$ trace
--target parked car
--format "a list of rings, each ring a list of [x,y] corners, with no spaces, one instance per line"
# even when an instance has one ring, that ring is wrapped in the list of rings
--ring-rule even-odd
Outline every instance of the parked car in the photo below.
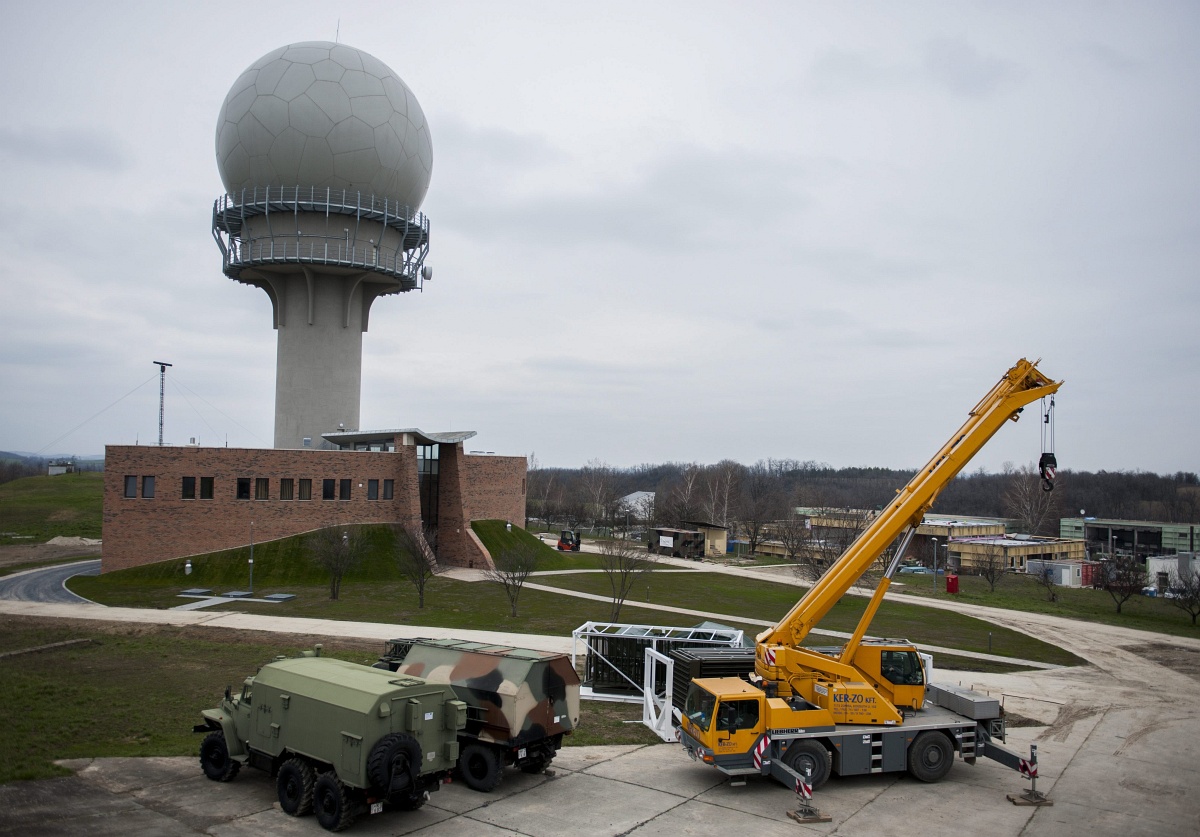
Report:
[[[935,574],[933,570],[927,567],[921,566],[908,566],[899,568],[899,574],[906,575],[930,575]]]

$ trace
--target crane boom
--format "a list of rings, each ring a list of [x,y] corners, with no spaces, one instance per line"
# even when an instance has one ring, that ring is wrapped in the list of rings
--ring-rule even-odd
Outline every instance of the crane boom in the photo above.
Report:
[[[1024,406],[1057,391],[1063,382],[1052,380],[1036,369],[1037,362],[1020,359],[970,412],[966,422],[867,527],[847,550],[777,624],[757,636],[758,645],[797,646],[904,529],[917,527],[942,489],[960,472],[1007,420],[1016,420]]]

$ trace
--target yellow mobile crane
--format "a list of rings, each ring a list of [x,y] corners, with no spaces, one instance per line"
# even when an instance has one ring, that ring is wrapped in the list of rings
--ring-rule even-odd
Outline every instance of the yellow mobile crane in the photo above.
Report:
[[[994,742],[1005,737],[1003,711],[996,700],[958,687],[927,684],[925,667],[915,647],[907,641],[866,638],[866,633],[914,534],[939,493],[1007,421],[1016,419],[1027,404],[1053,395],[1062,384],[1045,376],[1024,358],[1011,368],[969,414],[967,421],[897,495],[779,623],[757,636],[753,675],[691,679],[680,719],[679,739],[689,754],[731,776],[772,775],[790,787],[807,774],[812,787],[819,787],[832,772],[843,775],[907,770],[921,781],[939,781],[950,769],[956,752],[969,764],[982,755],[1024,772],[1029,763]],[[899,545],[851,638],[840,648],[801,647],[801,643],[824,616],[898,537]],[[1052,452],[1044,451],[1040,465],[1044,488],[1050,491],[1057,466]]]

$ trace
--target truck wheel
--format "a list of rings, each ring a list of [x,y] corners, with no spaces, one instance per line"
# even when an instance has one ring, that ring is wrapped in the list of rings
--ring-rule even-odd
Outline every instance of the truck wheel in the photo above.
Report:
[[[380,738],[372,749],[367,761],[367,776],[373,786],[389,795],[393,794],[400,795],[411,788],[422,764],[422,753],[420,743],[405,733],[390,733]],[[392,789],[393,773],[399,771],[401,782],[396,788]]]
[[[807,768],[811,785],[815,789],[821,787],[829,778],[831,771],[831,756],[829,752],[820,742],[811,740],[801,740],[795,742],[789,747],[784,756],[784,762],[803,777]]]
[[[200,748],[200,764],[205,774],[211,781],[228,782],[236,776],[240,768],[241,764],[230,756],[224,732],[216,729],[205,737]]]
[[[315,770],[306,760],[299,758],[291,758],[280,767],[277,778],[277,791],[281,809],[290,816],[301,816],[312,812],[313,799],[316,777]]]
[[[353,812],[344,786],[334,773],[331,771],[320,774],[315,783],[313,799],[313,810],[320,825],[331,832],[340,831],[348,827],[353,820]]]
[[[948,738],[940,732],[928,730],[917,735],[909,749],[908,758],[908,772],[922,782],[937,782],[946,776],[953,764],[954,749]]]
[[[475,742],[463,748],[458,764],[465,783],[472,789],[482,792],[488,792],[494,789],[502,777],[502,767],[499,757],[492,748]]]
[[[520,766],[520,769],[525,773],[534,775],[542,773],[548,768],[553,759],[553,755],[549,757],[543,756],[538,758],[531,760]]]

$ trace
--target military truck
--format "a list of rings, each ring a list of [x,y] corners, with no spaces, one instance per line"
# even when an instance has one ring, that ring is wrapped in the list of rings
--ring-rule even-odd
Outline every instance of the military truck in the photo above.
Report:
[[[202,711],[204,723],[194,726],[194,732],[208,732],[200,747],[200,764],[207,778],[224,783],[234,778],[244,763],[276,776],[280,809],[294,817],[312,812],[323,827],[336,832],[348,827],[358,814],[382,812],[385,803],[398,809],[417,810],[450,774],[459,756],[458,732],[467,725],[467,706],[448,685],[319,656],[321,647],[301,658],[280,659],[262,666],[256,675],[245,679],[240,695],[232,696],[228,687],[220,707]]]
[[[504,766],[513,765],[529,774],[544,772],[564,740],[578,725],[580,710],[580,680],[567,655],[457,640],[401,639],[389,641],[377,666],[452,687],[457,697],[468,706],[466,726],[457,733],[460,744],[458,770],[465,784],[477,791],[489,792],[501,781]]]

